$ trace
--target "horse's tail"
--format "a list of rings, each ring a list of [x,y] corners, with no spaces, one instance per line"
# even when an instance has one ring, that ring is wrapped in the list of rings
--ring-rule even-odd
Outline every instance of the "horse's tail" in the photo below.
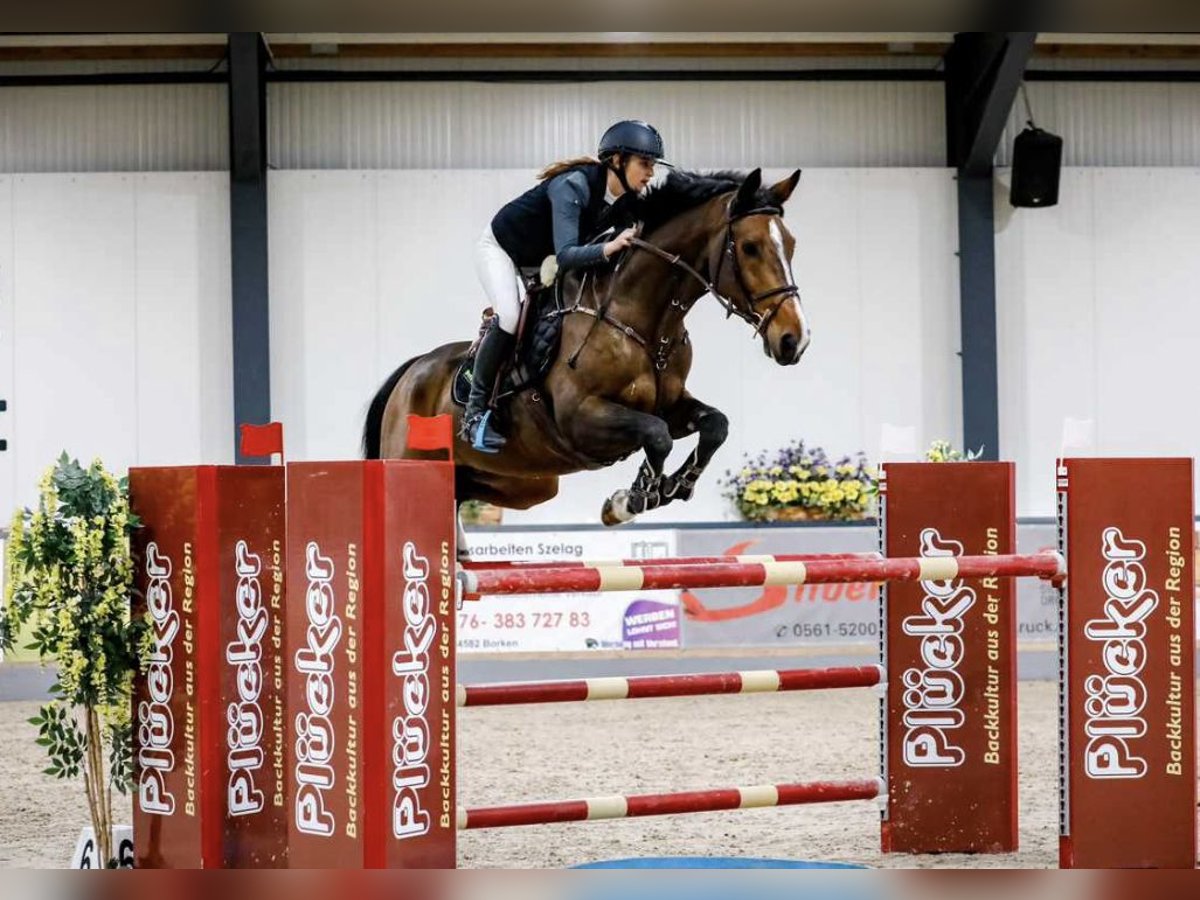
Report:
[[[372,400],[368,410],[363,430],[362,449],[364,459],[379,459],[381,453],[382,427],[384,414],[391,395],[398,382],[415,362],[422,357],[417,356],[404,363],[392,373],[380,388]]]

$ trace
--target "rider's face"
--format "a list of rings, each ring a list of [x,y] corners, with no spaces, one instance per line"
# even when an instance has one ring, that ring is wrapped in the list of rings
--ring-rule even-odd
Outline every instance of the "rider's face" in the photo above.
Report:
[[[633,191],[640,193],[646,189],[655,174],[655,161],[652,157],[630,156],[626,172],[626,180]]]

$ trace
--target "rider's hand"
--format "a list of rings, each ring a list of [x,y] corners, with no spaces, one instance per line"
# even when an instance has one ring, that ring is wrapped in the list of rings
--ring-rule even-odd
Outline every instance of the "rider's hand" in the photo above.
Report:
[[[637,235],[637,227],[631,227],[626,229],[615,238],[604,245],[604,255],[606,259],[609,259],[615,254],[630,247],[632,241]]]

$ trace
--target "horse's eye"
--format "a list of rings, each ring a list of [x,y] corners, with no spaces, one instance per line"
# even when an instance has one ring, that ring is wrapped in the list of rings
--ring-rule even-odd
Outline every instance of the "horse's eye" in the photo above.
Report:
[[[759,247],[757,243],[751,241],[747,241],[742,244],[743,253],[750,257],[757,257],[759,252]]]

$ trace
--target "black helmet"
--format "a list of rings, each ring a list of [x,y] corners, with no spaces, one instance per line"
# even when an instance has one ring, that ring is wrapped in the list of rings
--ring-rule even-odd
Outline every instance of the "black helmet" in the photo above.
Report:
[[[665,154],[662,137],[654,127],[643,121],[637,120],[625,120],[612,125],[604,134],[600,141],[598,155],[603,159],[616,153],[626,153],[650,157],[656,160],[662,160]]]

